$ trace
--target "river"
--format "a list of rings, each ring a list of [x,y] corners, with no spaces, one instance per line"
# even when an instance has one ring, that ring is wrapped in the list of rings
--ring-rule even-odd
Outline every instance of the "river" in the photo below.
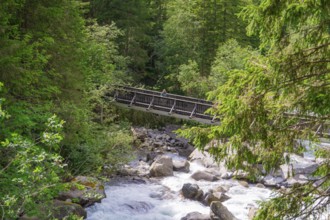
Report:
[[[204,214],[209,214],[210,208],[199,202],[185,199],[181,196],[180,191],[184,183],[196,183],[205,192],[220,185],[230,188],[226,194],[232,198],[223,203],[238,219],[248,219],[248,215],[249,207],[257,206],[256,202],[270,197],[271,190],[264,188],[259,188],[251,185],[247,188],[242,186],[235,180],[221,180],[214,182],[200,181],[196,181],[189,177],[198,170],[204,170],[204,167],[192,161],[190,168],[190,173],[174,172],[174,176],[159,179],[146,183],[139,181],[129,181],[125,178],[112,181],[106,186],[106,190],[107,198],[103,199],[102,202],[95,205],[87,209],[88,215],[87,220],[173,220],[180,219],[188,213],[197,211]]]
[[[190,166],[189,173],[179,172],[174,172],[174,175],[169,177],[145,179],[138,177],[117,177],[112,179],[105,187],[107,198],[103,199],[102,202],[87,208],[87,220],[179,220],[191,212],[198,212],[204,214],[210,214],[210,207],[206,206],[200,202],[186,199],[181,195],[181,189],[185,183],[197,184],[205,193],[220,186],[227,190],[226,195],[231,198],[222,203],[238,220],[245,220],[249,219],[248,215],[250,207],[258,207],[257,202],[265,200],[272,197],[272,190],[267,188],[258,187],[254,184],[250,184],[245,188],[239,181],[232,179],[228,180],[222,179],[212,182],[201,180],[197,181],[191,178],[191,175],[197,171],[203,171],[209,169],[204,166],[197,160],[190,160]],[[153,146],[162,141],[164,141],[156,146],[173,145],[181,141],[172,135],[171,131],[162,132],[157,130],[148,130],[143,128],[135,132],[144,135],[144,143],[148,143],[147,147]],[[309,142],[303,141],[301,143],[308,149],[303,158],[296,156],[293,158],[299,158],[297,167],[313,165],[315,158],[312,147]],[[170,154],[163,152],[174,159],[187,159],[174,154]],[[328,209],[321,218],[326,220],[330,209]],[[329,143],[322,143],[322,147],[330,147]],[[131,162],[131,166],[135,166],[139,161]],[[157,147],[155,151],[160,149],[162,147]]]

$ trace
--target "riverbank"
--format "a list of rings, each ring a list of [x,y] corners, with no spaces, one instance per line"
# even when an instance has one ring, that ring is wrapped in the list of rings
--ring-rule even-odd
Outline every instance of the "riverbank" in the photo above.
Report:
[[[105,189],[107,196],[102,202],[87,209],[88,220],[107,219],[217,219],[217,215],[225,213],[226,219],[251,219],[258,206],[258,202],[269,198],[279,190],[283,190],[295,183],[303,183],[316,168],[318,164],[309,153],[308,158],[296,155],[291,155],[291,163],[282,165],[280,169],[270,175],[261,176],[256,183],[249,183],[244,172],[229,170],[221,163],[215,163],[208,153],[196,150],[185,139],[177,137],[173,132],[178,127],[172,126],[161,129],[132,128],[137,150],[137,159],[122,167],[117,176],[108,183]],[[196,194],[190,197],[184,192],[188,183],[191,189],[197,188]],[[217,213],[217,207],[221,208],[221,213]]]

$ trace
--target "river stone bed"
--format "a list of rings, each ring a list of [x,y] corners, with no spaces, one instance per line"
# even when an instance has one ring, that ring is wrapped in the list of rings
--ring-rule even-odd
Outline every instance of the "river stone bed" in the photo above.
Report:
[[[234,175],[244,178],[244,172],[228,170],[221,164],[215,164],[207,152],[196,152],[183,138],[178,138],[170,131],[174,129],[168,127],[163,130],[154,130],[142,128],[133,128],[132,132],[140,146],[137,160],[123,167],[116,178],[112,179],[105,189],[107,197],[99,203],[87,208],[87,220],[118,219],[147,220],[188,219],[192,216],[200,216],[204,219],[212,213],[204,197],[209,194],[218,191],[225,194],[225,199],[219,204],[209,201],[213,210],[220,208],[229,211],[225,216],[230,216],[226,219],[251,219],[251,214],[258,208],[257,202],[270,198],[277,188],[290,187],[290,185],[305,180],[318,165],[314,158],[309,154],[307,158],[292,154],[290,164],[282,165],[280,170],[275,171],[270,175],[260,179],[260,184],[250,184],[244,181],[240,181],[230,178]],[[197,184],[204,196],[197,199],[188,199],[183,197],[181,189],[186,183]],[[172,164],[186,164],[189,157],[189,165],[180,171],[176,171]],[[157,173],[152,171],[153,167],[157,167]],[[173,161],[181,162],[169,162],[169,158]],[[272,187],[266,189],[265,185]],[[173,173],[168,169],[174,169]]]

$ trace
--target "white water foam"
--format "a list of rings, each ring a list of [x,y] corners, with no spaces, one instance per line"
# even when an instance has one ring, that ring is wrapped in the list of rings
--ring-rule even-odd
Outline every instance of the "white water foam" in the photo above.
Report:
[[[252,183],[248,188],[241,186],[237,181],[233,180],[221,180],[214,182],[205,181],[201,180],[197,181],[189,177],[195,172],[206,170],[206,168],[196,163],[192,162],[190,168],[190,173],[183,173],[175,172],[173,176],[164,178],[161,183],[175,191],[180,191],[184,183],[193,183],[198,185],[205,193],[210,189],[213,189],[220,185],[225,185],[230,186],[229,191],[225,194],[232,198],[223,203],[228,209],[229,211],[233,213],[235,217],[241,220],[248,219],[248,214],[249,208],[253,206],[257,208],[257,201],[261,201],[270,198],[272,192],[270,189],[254,187]]]
[[[119,186],[110,186],[106,187],[107,198],[103,199],[101,203],[95,205],[87,209],[88,215],[87,220],[110,220],[114,219],[119,220],[166,220],[179,219],[189,212],[198,211],[205,214],[209,212],[208,208],[195,201],[191,201],[185,200],[177,194],[173,198],[167,199],[160,199],[157,194],[161,194],[165,187],[154,184],[123,184]]]
[[[223,203],[238,219],[244,220],[249,218],[247,216],[249,207],[253,206],[257,206],[256,201],[265,199],[270,197],[271,191],[267,189],[264,189],[251,186],[248,188],[241,186],[237,181],[231,180],[220,180],[215,182],[201,181],[196,181],[190,178],[191,174],[199,170],[205,170],[206,168],[192,161],[189,173],[174,172],[174,176],[163,178],[159,184],[131,184],[124,183],[120,185],[106,187],[107,198],[103,199],[101,203],[95,205],[87,209],[88,215],[87,220],[110,220],[114,219],[119,220],[171,220],[180,219],[190,212],[199,212],[205,214],[210,214],[210,208],[198,202],[185,199],[180,195],[180,191],[184,183],[196,183],[205,192],[220,185],[228,185],[232,187],[226,194],[232,198]],[[167,197],[166,194],[172,194]]]

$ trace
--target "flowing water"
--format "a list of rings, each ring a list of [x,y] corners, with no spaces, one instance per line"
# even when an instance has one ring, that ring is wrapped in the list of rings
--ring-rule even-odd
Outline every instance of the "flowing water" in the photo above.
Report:
[[[103,199],[102,202],[95,205],[87,209],[88,215],[87,220],[175,220],[180,219],[190,212],[199,212],[205,214],[209,214],[210,208],[199,202],[185,199],[180,195],[180,191],[184,183],[196,183],[205,192],[220,185],[226,185],[231,187],[226,194],[232,198],[223,203],[238,219],[248,219],[247,215],[250,206],[256,206],[256,201],[266,199],[271,196],[271,191],[267,189],[254,187],[252,184],[249,188],[242,187],[237,181],[231,180],[221,180],[216,182],[196,181],[190,178],[191,174],[198,170],[202,170],[207,169],[192,161],[189,173],[174,172],[174,176],[162,178],[152,183],[142,183],[138,181],[128,181],[124,179],[109,184],[106,188],[107,198]]]

